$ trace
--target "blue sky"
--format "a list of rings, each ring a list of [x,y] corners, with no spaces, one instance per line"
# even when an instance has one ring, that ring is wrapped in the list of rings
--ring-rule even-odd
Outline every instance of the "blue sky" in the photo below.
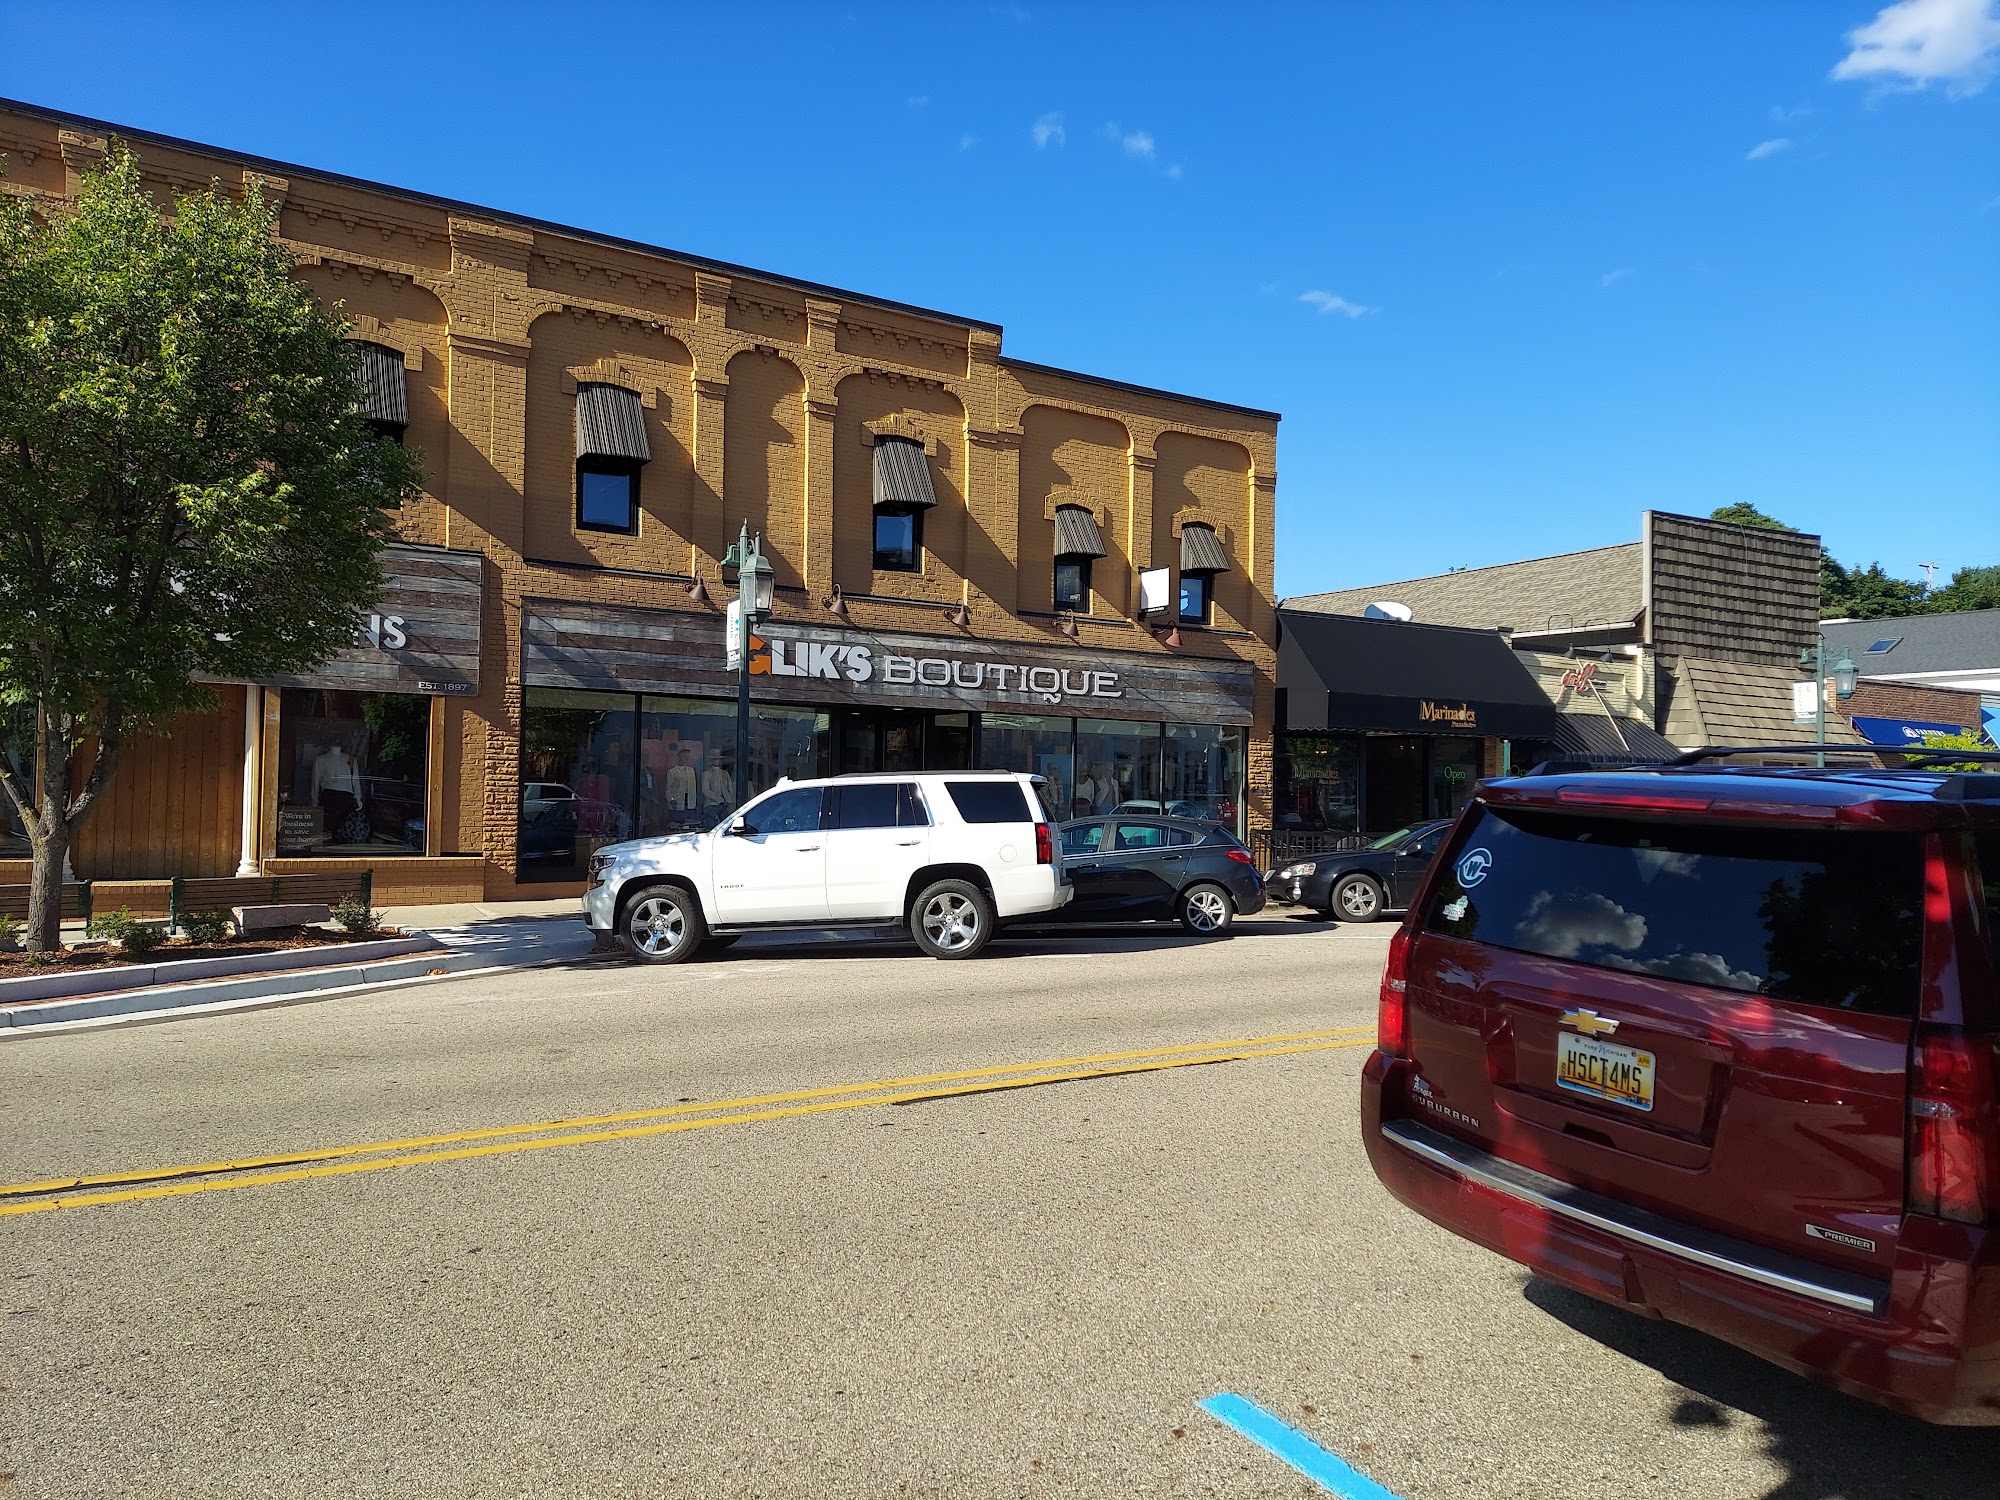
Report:
[[[1235,5],[587,6],[94,6],[88,28],[58,6],[0,3],[0,94],[219,145],[469,200],[1002,323],[1011,355],[1279,411],[1279,590],[1289,595],[1633,539],[1644,507],[1699,513],[1742,499],[1825,537],[1836,556],[1897,571],[2000,562],[2000,98],[1997,0],[1680,3]]]

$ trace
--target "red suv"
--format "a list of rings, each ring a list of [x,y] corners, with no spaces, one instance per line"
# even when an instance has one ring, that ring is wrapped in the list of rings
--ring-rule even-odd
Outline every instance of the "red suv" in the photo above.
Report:
[[[1376,1174],[1408,1207],[1554,1281],[1631,1310],[1694,1326],[1808,1377],[1938,1423],[2000,1423],[2000,939],[2000,776],[1940,771],[1715,766],[1698,752],[1671,768],[1531,776],[1483,784],[1455,827],[1392,943],[1363,1091],[1364,1142]]]

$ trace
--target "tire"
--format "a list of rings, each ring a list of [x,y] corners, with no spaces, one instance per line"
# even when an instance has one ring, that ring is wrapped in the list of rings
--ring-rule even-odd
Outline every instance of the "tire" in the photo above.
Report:
[[[1215,883],[1203,882],[1191,886],[1182,892],[1177,904],[1177,915],[1183,926],[1197,936],[1209,937],[1227,935],[1235,914],[1233,902],[1225,889]]]
[[[947,879],[932,883],[920,892],[911,905],[908,921],[910,933],[919,949],[935,959],[970,959],[982,950],[996,929],[996,918],[992,902],[980,888],[965,880]]]
[[[706,935],[706,925],[694,896],[679,886],[655,885],[644,888],[626,904],[619,931],[629,952],[644,962],[664,964],[680,962],[691,956],[701,945]]]
[[[1372,922],[1382,915],[1384,904],[1383,891],[1379,884],[1366,875],[1357,874],[1345,877],[1334,886],[1330,899],[1330,914],[1339,920],[1355,922]]]

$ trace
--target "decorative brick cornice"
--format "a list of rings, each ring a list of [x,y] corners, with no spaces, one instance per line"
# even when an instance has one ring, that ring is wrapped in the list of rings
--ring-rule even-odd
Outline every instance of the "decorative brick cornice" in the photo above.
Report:
[[[613,358],[603,358],[591,364],[564,368],[560,384],[564,394],[574,396],[579,384],[586,383],[614,385],[633,392],[639,396],[643,407],[650,409],[663,409],[670,405],[656,384],[639,376],[623,363]]]
[[[528,231],[491,223],[454,217],[448,222],[454,261],[464,259],[515,272],[525,277],[532,248],[532,234]],[[391,222],[384,216],[371,216],[371,222],[383,230],[385,239],[394,229],[406,229],[406,225]]]
[[[878,437],[902,438],[920,442],[929,456],[936,457],[938,452],[938,439],[931,423],[896,412],[882,419],[862,423],[860,439],[863,446],[873,447]]]
[[[1129,455],[1130,465],[1134,471],[1150,474],[1155,471],[1157,464],[1157,454],[1150,450],[1134,448]]]
[[[80,172],[88,170],[102,162],[108,152],[109,142],[107,138],[67,128],[58,129],[58,144],[64,163],[73,170]]]
[[[1274,494],[1277,486],[1277,476],[1274,470],[1260,469],[1252,474],[1252,485],[1256,491],[1263,494]]]
[[[728,278],[697,272],[695,277],[697,308],[697,319],[701,321],[726,320],[732,283]]]
[[[969,350],[971,363],[978,366],[998,365],[1001,353],[1001,335],[996,331],[974,329],[969,331]]]
[[[453,327],[448,333],[448,346],[454,356],[465,354],[501,361],[525,364],[531,351],[531,344],[525,340],[514,340],[473,333]]]
[[[1064,507],[1077,507],[1089,512],[1103,530],[1110,530],[1112,523],[1112,512],[1108,505],[1093,502],[1090,496],[1079,488],[1072,486],[1056,486],[1046,498],[1043,507],[1043,519],[1053,523],[1057,509]]]
[[[993,450],[1019,450],[1025,436],[1024,429],[1017,427],[990,429],[967,428],[967,438],[973,446]]]
[[[808,416],[814,420],[830,423],[835,420],[838,412],[838,404],[834,401],[808,397],[804,402],[804,407]]]
[[[697,395],[707,400],[719,402],[726,401],[730,382],[725,378],[696,377],[692,382]]]
[[[275,209],[283,209],[290,189],[290,184],[288,179],[245,169],[240,176],[246,199],[252,192],[259,193],[264,201]]]

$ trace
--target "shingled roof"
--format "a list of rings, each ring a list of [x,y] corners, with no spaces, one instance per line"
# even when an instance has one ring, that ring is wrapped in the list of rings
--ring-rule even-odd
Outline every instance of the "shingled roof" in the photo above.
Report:
[[[1643,545],[1633,542],[1566,554],[1370,586],[1295,597],[1283,601],[1283,609],[1339,615],[1361,616],[1371,602],[1392,601],[1409,606],[1417,623],[1530,632],[1580,629],[1586,625],[1627,624],[1637,619],[1643,607]]]
[[[1816,724],[1795,721],[1792,712],[1792,683],[1801,679],[1797,669],[1756,663],[1680,658],[1660,678],[1660,692],[1665,701],[1664,732],[1667,739],[1680,746],[1813,743]],[[1827,743],[1864,743],[1840,713],[1830,710],[1825,718]]]

